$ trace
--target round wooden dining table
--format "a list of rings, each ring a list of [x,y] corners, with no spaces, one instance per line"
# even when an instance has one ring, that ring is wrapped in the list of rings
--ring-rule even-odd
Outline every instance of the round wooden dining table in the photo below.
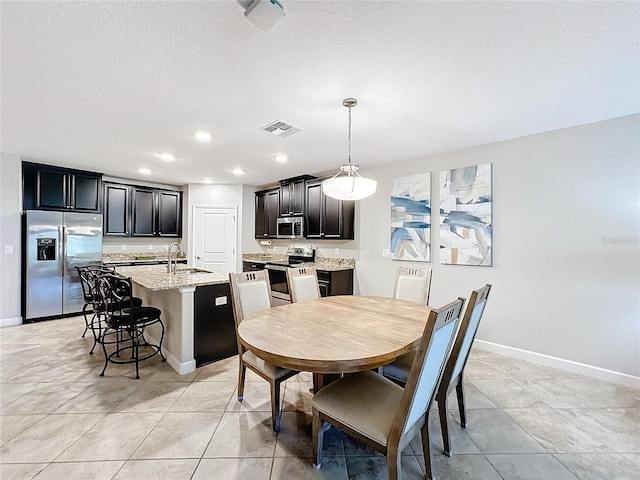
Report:
[[[418,345],[425,327],[430,308],[413,302],[389,298],[365,296],[332,296],[280,306],[260,311],[244,319],[239,325],[238,334],[243,344],[258,357],[271,363],[286,368],[325,374],[338,374],[369,370],[389,363]]]

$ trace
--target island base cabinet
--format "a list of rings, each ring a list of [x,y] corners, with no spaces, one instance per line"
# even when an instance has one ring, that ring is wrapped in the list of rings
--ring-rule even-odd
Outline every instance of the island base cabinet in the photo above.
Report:
[[[200,286],[195,289],[194,302],[194,353],[196,368],[212,362],[233,356],[238,354],[232,303],[229,283]]]

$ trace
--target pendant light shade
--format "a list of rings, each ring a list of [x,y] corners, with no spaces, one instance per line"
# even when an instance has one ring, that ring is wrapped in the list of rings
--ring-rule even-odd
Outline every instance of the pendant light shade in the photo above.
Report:
[[[351,161],[351,109],[358,104],[356,98],[347,98],[343,100],[343,105],[349,109],[348,151],[348,162],[341,165],[340,169],[336,175],[322,183],[323,193],[327,196],[340,200],[358,200],[366,198],[374,194],[377,187],[377,182],[372,179],[361,177],[358,172],[359,166]]]

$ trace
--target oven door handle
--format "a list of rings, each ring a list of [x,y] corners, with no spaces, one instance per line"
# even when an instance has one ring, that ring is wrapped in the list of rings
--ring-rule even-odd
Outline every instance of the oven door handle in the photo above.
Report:
[[[268,270],[274,270],[279,271],[286,272],[287,267],[285,266],[270,265],[266,265],[265,268]]]

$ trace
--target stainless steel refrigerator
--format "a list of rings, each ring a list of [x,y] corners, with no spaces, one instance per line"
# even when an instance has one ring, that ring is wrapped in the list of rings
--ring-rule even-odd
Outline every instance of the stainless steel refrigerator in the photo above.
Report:
[[[103,220],[101,214],[29,210],[25,213],[24,248],[23,314],[25,321],[31,321],[45,317],[52,317],[81,312],[84,305],[84,298],[76,266],[102,263],[102,238]]]

